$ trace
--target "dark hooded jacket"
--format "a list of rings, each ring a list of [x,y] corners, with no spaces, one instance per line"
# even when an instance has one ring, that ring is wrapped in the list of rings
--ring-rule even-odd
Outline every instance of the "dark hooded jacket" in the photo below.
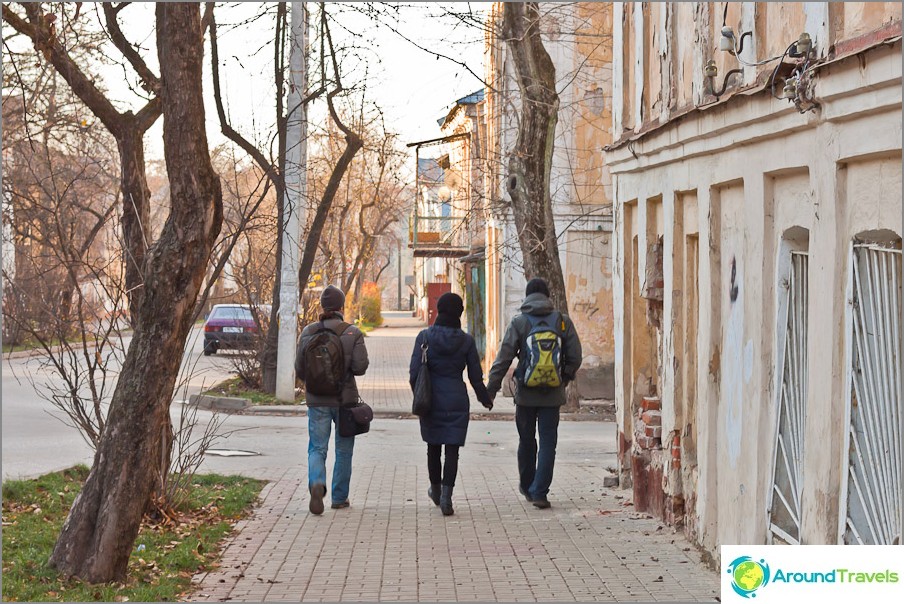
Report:
[[[340,336],[346,364],[347,376],[341,396],[320,395],[308,392],[306,384],[305,389],[306,405],[310,407],[338,407],[358,402],[359,396],[355,377],[364,375],[369,365],[369,361],[363,334],[356,326],[350,324]],[[310,341],[319,328],[319,321],[306,326],[302,332],[297,345],[295,364],[296,375],[300,380],[305,381],[305,369],[304,348]],[[329,317],[323,321],[326,328],[335,329],[343,320],[343,315],[338,312],[331,312]]]
[[[549,298],[541,293],[533,293],[526,297],[520,309],[522,313],[514,317],[504,336],[501,346],[489,374],[487,388],[491,396],[495,396],[501,388],[503,380],[512,362],[516,357],[521,367],[527,360],[526,339],[531,330],[530,320],[525,315],[544,316],[554,313],[559,327],[564,322],[564,333],[560,334],[562,338],[562,369],[563,385],[556,388],[543,387],[537,388],[529,388],[522,385],[516,368],[514,404],[534,407],[561,406],[566,402],[565,385],[574,379],[582,361],[582,348],[573,323],[567,315],[557,313]]]
[[[432,409],[430,415],[420,419],[422,439],[428,444],[464,445],[469,421],[470,403],[462,372],[467,368],[469,381],[481,403],[490,404],[490,398],[483,383],[483,373],[474,338],[459,328],[436,325],[420,332],[416,340],[410,363],[410,383],[413,389],[422,361],[421,345],[427,340],[427,361],[430,372],[432,391]]]

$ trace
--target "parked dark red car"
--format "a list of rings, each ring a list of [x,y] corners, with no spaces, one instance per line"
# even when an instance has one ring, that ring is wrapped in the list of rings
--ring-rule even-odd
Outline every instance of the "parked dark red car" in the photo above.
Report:
[[[221,349],[246,349],[252,347],[258,333],[258,327],[255,321],[250,307],[236,304],[220,304],[213,307],[204,325],[204,355],[208,356],[215,353]]]

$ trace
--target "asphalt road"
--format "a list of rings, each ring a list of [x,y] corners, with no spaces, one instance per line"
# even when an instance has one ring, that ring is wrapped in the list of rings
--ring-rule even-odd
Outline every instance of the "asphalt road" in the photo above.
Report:
[[[48,383],[60,383],[60,378],[44,366],[45,361],[39,356],[2,359],[2,479],[32,477],[81,463],[90,465],[93,453],[78,431],[60,420],[61,413],[46,399]],[[195,327],[190,334],[181,374],[184,384],[177,399],[184,398],[229,376],[233,365],[231,355],[225,352],[205,358],[202,353],[203,337],[200,327]],[[178,421],[181,405],[173,405],[174,421]],[[210,417],[202,412],[200,417]]]
[[[51,415],[55,408],[40,395],[47,382],[58,378],[42,367],[39,357],[2,360],[2,479],[33,477],[80,463],[91,464],[93,453],[77,431]],[[226,435],[213,446],[218,449],[251,451],[256,455],[244,457],[207,455],[200,470],[268,478],[276,470],[306,463],[307,417],[263,416],[226,416],[220,432]],[[404,460],[417,464],[425,462],[425,448],[420,438],[417,421],[377,418],[370,433],[357,439],[355,458]],[[616,448],[614,423],[595,422],[561,422],[558,458],[566,462],[614,465]],[[518,437],[511,418],[503,420],[472,421],[462,462],[482,460],[514,464]],[[183,375],[188,376],[186,389],[180,392],[179,401],[229,376],[233,369],[232,357],[227,353],[204,357],[200,328],[195,328],[190,337],[188,351],[183,360]],[[178,425],[180,413],[187,407],[177,403],[172,406],[173,422]],[[197,412],[200,423],[210,421],[211,414],[201,410]],[[373,374],[395,374],[375,363]],[[389,378],[376,376],[370,378],[378,386]],[[406,363],[400,356],[393,363]]]

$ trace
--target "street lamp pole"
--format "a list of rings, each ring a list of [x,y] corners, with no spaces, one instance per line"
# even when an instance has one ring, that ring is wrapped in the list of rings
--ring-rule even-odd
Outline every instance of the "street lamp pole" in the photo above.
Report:
[[[284,210],[284,227],[282,235],[282,266],[280,276],[279,323],[278,332],[276,398],[284,402],[294,402],[295,392],[295,379],[294,364],[299,298],[298,268],[301,243],[301,223],[303,211],[303,198],[306,188],[306,109],[302,102],[307,80],[306,50],[307,24],[307,12],[304,2],[291,2],[290,73],[287,115],[285,186],[285,194],[282,201]]]

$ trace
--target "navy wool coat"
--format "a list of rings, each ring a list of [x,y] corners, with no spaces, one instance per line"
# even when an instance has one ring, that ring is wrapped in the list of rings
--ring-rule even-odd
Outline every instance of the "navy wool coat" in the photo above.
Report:
[[[410,363],[410,383],[413,389],[422,361],[422,345],[426,340],[428,347],[427,355],[432,387],[432,409],[430,415],[420,418],[421,437],[428,444],[464,445],[469,421],[470,403],[462,372],[467,368],[468,379],[480,402],[489,404],[491,400],[483,381],[483,373],[474,338],[459,328],[435,325],[420,332],[416,340]]]

